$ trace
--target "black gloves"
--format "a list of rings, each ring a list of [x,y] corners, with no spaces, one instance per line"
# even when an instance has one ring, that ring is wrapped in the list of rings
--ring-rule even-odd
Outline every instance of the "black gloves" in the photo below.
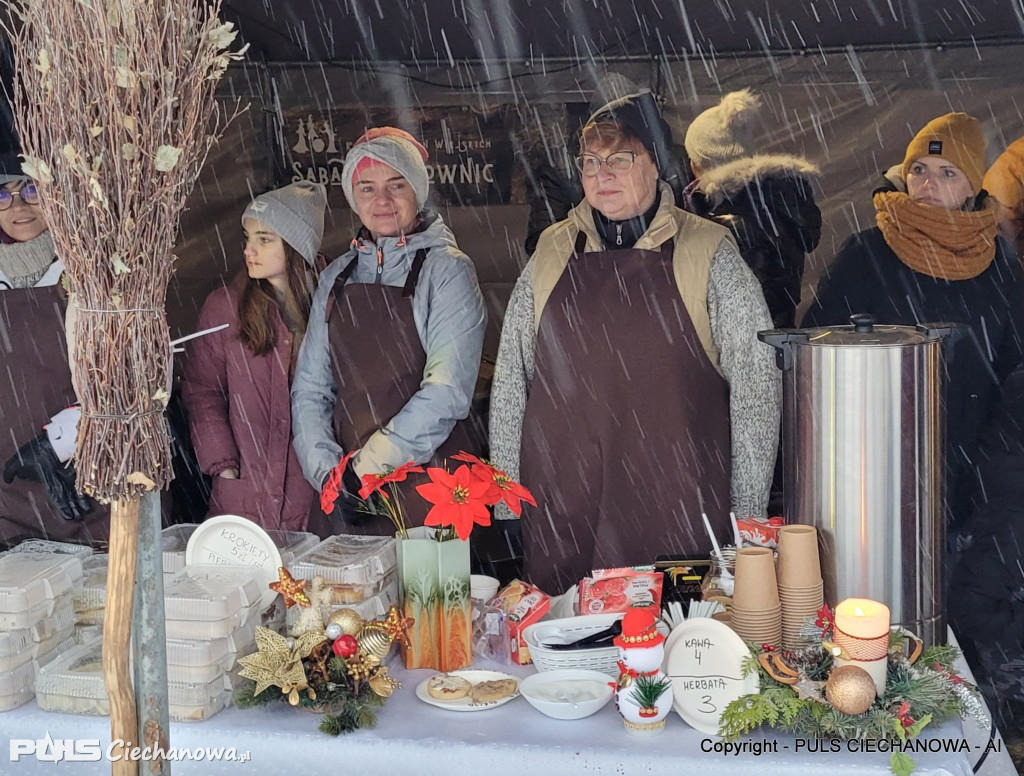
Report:
[[[50,500],[65,519],[79,521],[92,511],[92,504],[86,496],[77,492],[75,481],[76,477],[74,468],[70,464],[65,465],[60,462],[46,434],[44,433],[22,446],[7,462],[3,471],[3,481],[9,485],[17,478],[42,483]]]

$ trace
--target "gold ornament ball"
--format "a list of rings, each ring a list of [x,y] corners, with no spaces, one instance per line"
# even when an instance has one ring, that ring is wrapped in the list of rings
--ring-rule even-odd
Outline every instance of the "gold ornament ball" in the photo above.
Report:
[[[343,608],[334,612],[328,620],[328,624],[336,623],[341,627],[343,635],[357,636],[364,623],[363,618],[354,609]]]
[[[372,655],[382,661],[386,658],[392,648],[392,639],[377,621],[364,624],[356,638],[360,649],[368,655]]]
[[[876,689],[874,681],[869,673],[858,666],[846,665],[835,669],[831,672],[825,687],[825,693],[828,700],[837,710],[846,714],[855,715],[861,714],[868,710],[875,700],[876,696]]]

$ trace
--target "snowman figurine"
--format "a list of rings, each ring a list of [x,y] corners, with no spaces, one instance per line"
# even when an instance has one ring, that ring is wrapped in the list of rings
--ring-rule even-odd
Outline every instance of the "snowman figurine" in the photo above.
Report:
[[[628,610],[622,622],[622,634],[613,640],[619,651],[619,675],[615,692],[616,707],[623,718],[627,731],[635,735],[654,736],[663,732],[667,716],[674,705],[671,681],[661,669],[664,657],[664,636],[657,631],[655,615],[647,609]]]

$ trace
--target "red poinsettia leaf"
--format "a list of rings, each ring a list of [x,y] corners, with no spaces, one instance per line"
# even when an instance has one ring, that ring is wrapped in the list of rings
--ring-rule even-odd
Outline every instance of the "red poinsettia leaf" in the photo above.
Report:
[[[436,505],[443,505],[452,503],[452,487],[447,487],[440,483],[433,482],[422,485],[416,486],[417,493],[430,503]]]
[[[452,459],[476,465],[486,466],[491,469],[482,459],[463,450],[456,454],[451,456]]]

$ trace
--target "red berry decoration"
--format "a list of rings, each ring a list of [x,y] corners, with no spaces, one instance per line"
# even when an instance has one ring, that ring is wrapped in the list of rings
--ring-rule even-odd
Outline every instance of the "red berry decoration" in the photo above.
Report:
[[[334,654],[346,659],[350,657],[356,653],[358,649],[358,643],[355,637],[351,635],[345,634],[336,639],[333,643],[333,650]]]

